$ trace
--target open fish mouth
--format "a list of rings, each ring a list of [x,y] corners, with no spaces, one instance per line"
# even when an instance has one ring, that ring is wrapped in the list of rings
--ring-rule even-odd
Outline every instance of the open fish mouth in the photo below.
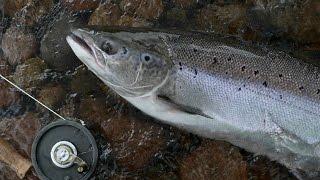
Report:
[[[93,39],[90,37],[89,32],[82,30],[78,30],[72,30],[70,35],[66,38],[70,40],[68,41],[73,41],[73,44],[76,44],[80,49],[77,50],[83,52],[80,54],[86,54],[86,57],[88,58],[79,58],[83,63],[92,65],[93,62],[88,60],[90,59],[94,60],[97,65],[101,68],[105,68],[106,64],[106,57],[105,57],[99,52],[98,48],[95,44]]]
[[[93,56],[94,56],[94,52],[93,51],[86,41],[79,35],[73,31],[69,36],[69,37],[79,45],[90,54]]]

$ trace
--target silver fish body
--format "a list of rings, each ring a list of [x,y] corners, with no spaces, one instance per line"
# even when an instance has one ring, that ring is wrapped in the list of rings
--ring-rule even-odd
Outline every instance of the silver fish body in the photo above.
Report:
[[[292,170],[301,169],[311,174],[320,172],[320,70],[316,67],[297,60],[283,53],[262,47],[247,45],[230,37],[219,37],[198,33],[187,34],[154,32],[120,32],[109,33],[116,37],[120,37],[126,41],[143,41],[158,46],[158,49],[166,49],[167,57],[172,66],[167,77],[154,91],[142,96],[122,96],[135,106],[147,114],[166,123],[179,127],[202,136],[227,141],[254,153],[264,155],[285,165]],[[108,85],[112,87],[103,77],[99,77]]]

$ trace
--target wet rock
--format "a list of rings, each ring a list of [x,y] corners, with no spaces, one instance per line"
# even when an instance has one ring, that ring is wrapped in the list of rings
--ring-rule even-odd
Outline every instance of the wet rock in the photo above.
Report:
[[[197,28],[198,28],[202,30],[213,31],[218,33],[227,34],[237,34],[241,32],[245,26],[246,20],[246,7],[241,5],[235,4],[220,6],[214,4],[210,4],[199,11],[199,12],[196,16],[196,22],[198,26]]]
[[[76,94],[71,94],[67,99],[65,104],[60,108],[58,113],[63,117],[76,117],[76,113],[77,103],[75,102],[76,100],[72,97],[71,99],[70,96],[76,96]]]
[[[162,0],[122,0],[120,4],[120,8],[127,14],[135,16],[138,16],[148,20],[154,20],[159,18],[162,13],[164,9],[164,4],[163,6]]]
[[[5,164],[1,162],[0,163],[0,180],[19,180],[19,178],[14,171],[9,168],[11,167],[9,167]]]
[[[0,74],[4,76],[9,76],[13,71],[12,67],[3,59],[5,58],[0,57]]]
[[[301,15],[299,19],[299,27],[297,32],[291,35],[292,40],[296,38],[300,41],[306,43],[316,43],[320,44],[320,19],[319,21],[320,15],[320,2],[318,1],[308,1],[306,5],[303,5],[303,10]],[[298,9],[297,13],[301,12]]]
[[[163,129],[159,125],[149,122],[145,122],[144,120],[136,118],[130,115],[117,118],[108,117],[111,118],[102,122],[103,133],[110,142],[113,152],[117,161],[120,166],[125,168],[129,170],[134,170],[142,168],[146,166],[154,155],[166,147],[166,143],[165,139],[163,135]]]
[[[114,26],[118,25],[118,20],[119,20],[121,15],[121,11],[117,4],[114,4],[110,2],[106,2],[108,3],[99,4],[101,5],[93,12],[91,16],[88,24],[91,25],[101,25],[110,26]]]
[[[137,116],[129,112],[124,115],[119,114],[111,107],[106,105],[105,99],[97,98],[88,98],[81,101],[79,110],[81,119],[93,122],[100,126],[102,133],[110,144],[114,155],[118,165],[130,171],[142,168],[148,164],[148,163],[154,155],[166,146],[165,140],[163,134],[163,129],[158,125],[147,121],[142,117],[137,120]]]
[[[12,26],[6,32],[3,37],[2,42],[2,49],[5,57],[11,65],[15,65],[23,63],[25,60],[34,56],[35,56],[38,51],[38,44],[34,35],[30,33],[26,30],[25,29]]]
[[[71,49],[66,40],[67,35],[69,35],[71,31],[70,30],[74,27],[82,27],[85,25],[78,19],[73,18],[75,17],[70,17],[64,14],[58,19],[58,20],[54,22],[52,28],[44,37],[41,42],[40,53],[41,51],[41,56],[49,66],[56,70],[60,71],[64,71],[69,70],[74,68],[80,64],[80,62]]]
[[[119,26],[130,27],[151,27],[152,25],[152,23],[147,21],[147,20],[137,17],[134,17],[126,15],[122,15],[120,19],[119,20],[118,24]]]
[[[186,9],[192,6],[196,1],[194,0],[173,0],[174,5],[180,8],[185,9]]]
[[[89,25],[95,25],[116,26],[137,27],[149,27],[153,24],[149,22],[146,19],[138,17],[133,17],[132,15],[124,14],[122,16],[122,13],[118,5],[109,2],[107,3],[101,4],[94,12],[91,16],[89,21]]]
[[[31,58],[33,59],[28,59],[25,63],[17,66],[16,69],[16,70],[12,78],[13,78],[14,81],[19,87],[27,89],[29,88],[33,88],[41,84],[43,79],[45,78],[44,75],[44,70],[48,69],[47,68],[47,66],[42,59],[38,58]]]
[[[274,162],[272,162],[265,157],[259,156],[255,156],[257,157],[250,157],[248,160],[248,173],[249,179],[256,180],[260,180],[279,179],[287,179],[294,180],[296,179],[293,175],[289,173],[287,169],[281,165]]]
[[[41,129],[41,124],[39,118],[36,114],[30,112],[18,117],[8,119],[6,118],[1,121],[0,122],[0,133],[2,137],[11,142],[11,143],[21,154],[25,155],[30,158],[32,144],[37,132]]]
[[[57,108],[63,103],[66,95],[66,92],[62,85],[58,84],[51,84],[47,85],[41,89],[38,95],[38,100],[39,100],[50,108],[56,109]]]
[[[38,23],[41,18],[49,12],[53,5],[53,0],[34,0],[30,2],[26,4],[27,5],[23,7],[23,10],[19,11],[14,17],[14,18],[13,22],[16,24],[29,26],[33,26],[37,23]]]
[[[30,1],[28,0],[5,0],[1,3],[3,3],[3,6],[5,15],[13,17],[14,14],[23,7]]]
[[[99,5],[101,0],[63,0],[61,1],[64,6],[74,11],[92,10],[96,9]]]
[[[92,93],[100,91],[100,87],[97,82],[101,81],[91,72],[82,66],[82,67],[77,69],[74,73],[70,84],[71,92],[80,95],[91,95]]]
[[[188,20],[187,17],[187,11],[179,8],[172,8],[166,12],[165,20],[164,21],[167,27],[168,26],[173,27],[186,26]]]
[[[248,18],[249,16],[248,25],[256,31],[261,31],[262,34],[268,38],[277,37],[277,38],[290,39],[297,42],[306,43],[312,43],[319,42],[320,30],[320,24],[317,6],[320,6],[319,2],[313,1],[274,1],[276,0],[269,1],[265,1],[257,0],[253,2],[253,7],[248,10]]]
[[[0,78],[0,109],[6,108],[14,104],[17,104],[20,100],[20,96],[19,92],[9,84],[8,83],[3,81]]]
[[[109,119],[110,115],[111,115],[110,112],[111,109],[106,106],[106,101],[104,98],[100,98],[89,97],[82,99],[79,108],[79,118],[83,120],[93,126],[94,126],[99,129],[102,122]]]
[[[242,161],[242,156],[239,152],[238,148],[234,147],[227,143],[218,141],[205,141],[203,145],[194,151],[187,157],[182,161],[179,173],[182,180],[183,179],[213,179],[222,180],[226,179],[243,180],[247,180],[247,167],[246,162]]]

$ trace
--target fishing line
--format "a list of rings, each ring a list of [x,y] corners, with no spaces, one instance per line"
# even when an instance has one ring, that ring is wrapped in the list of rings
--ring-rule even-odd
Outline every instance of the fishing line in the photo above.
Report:
[[[55,115],[64,120],[66,120],[66,119],[57,113],[53,110],[48,107],[44,104],[29,94],[18,86],[6,78],[0,74],[0,77],[7,82],[13,86],[26,95],[38,103],[45,108],[51,112]]]

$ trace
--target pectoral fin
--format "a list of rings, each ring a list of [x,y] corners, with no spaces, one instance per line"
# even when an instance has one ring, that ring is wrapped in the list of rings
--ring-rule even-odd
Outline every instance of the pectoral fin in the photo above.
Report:
[[[169,105],[168,106],[172,107],[173,112],[174,110],[181,111],[185,113],[193,115],[197,115],[212,119],[214,119],[213,118],[206,114],[200,109],[199,109],[192,107],[179,104],[175,102],[171,99],[166,96],[160,95],[158,95],[157,98],[159,101],[163,101],[161,102]]]

